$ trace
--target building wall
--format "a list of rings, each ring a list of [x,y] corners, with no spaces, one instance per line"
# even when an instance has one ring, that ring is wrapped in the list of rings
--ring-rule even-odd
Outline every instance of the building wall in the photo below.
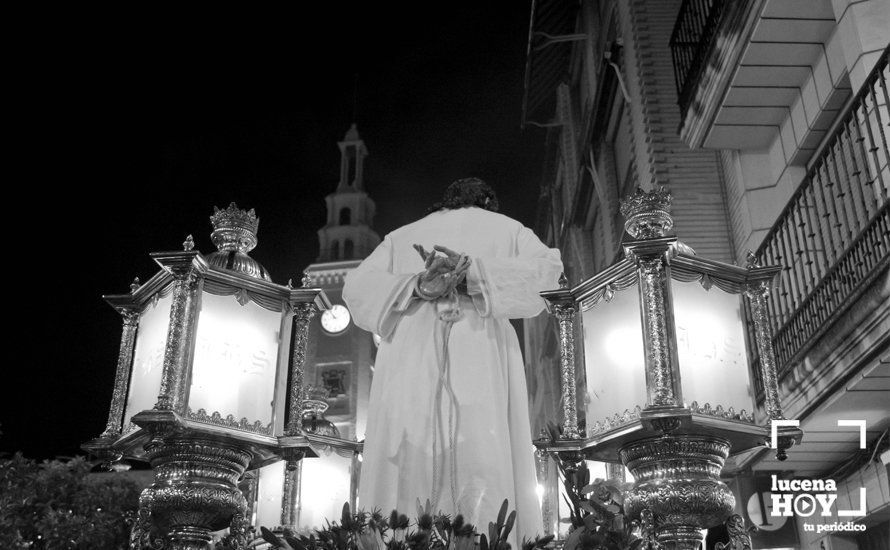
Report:
[[[850,521],[866,525],[867,530],[876,529],[881,522],[886,523],[890,514],[890,492],[888,488],[887,468],[879,462],[871,462],[838,483],[837,500],[832,515],[826,516],[817,513],[798,524],[812,524],[812,529],[798,529],[802,548],[825,549],[859,549],[856,539],[858,533],[840,532],[830,533],[825,531],[826,527],[838,523],[843,524]],[[838,516],[837,511],[851,511],[858,510],[860,505],[860,492],[865,488],[865,514],[856,514],[852,516]],[[818,532],[822,525],[823,532]]]
[[[807,3],[779,0],[750,3],[761,25],[783,25],[782,19],[799,15],[821,34],[803,48],[815,54],[798,68],[775,71],[766,79],[717,92],[722,110],[713,121],[739,121],[739,130],[720,133],[719,147],[688,146],[680,131],[687,121],[679,107],[669,43],[682,0],[591,0],[582,2],[576,29],[588,38],[575,43],[565,82],[558,93],[571,99],[555,110],[546,157],[557,160],[545,166],[539,226],[545,228],[548,243],[561,249],[570,283],[576,284],[611,264],[621,253],[622,223],[617,201],[636,187],[665,186],[674,195],[674,233],[701,256],[743,265],[749,250],[756,251],[770,231],[781,222],[781,215],[832,136],[833,130],[890,42],[890,4],[884,0],[815,0]],[[787,417],[833,427],[834,417],[820,418],[820,411],[853,411],[867,400],[851,390],[890,393],[867,376],[884,382],[890,357],[890,273],[883,267],[856,282],[845,303],[823,321],[813,316],[804,323],[822,325],[796,355],[779,365],[782,374],[780,389]],[[527,368],[531,381],[534,425],[541,426],[544,419],[559,421],[558,341],[555,324],[543,316],[525,325]],[[847,489],[869,486],[868,515],[860,520],[870,525],[890,518],[886,471],[871,464],[838,482]],[[828,471],[856,448],[839,444],[835,450],[798,456],[810,474]],[[815,262],[824,273],[831,267],[829,251],[813,246],[779,261],[793,271]],[[855,540],[801,532],[801,548],[857,548]],[[877,132],[882,121],[885,136],[889,136],[886,98],[878,90],[865,112]],[[881,149],[868,157],[868,171],[890,186],[888,160]],[[887,425],[886,409],[870,420],[868,438],[873,445]],[[765,106],[758,87],[769,87],[785,98],[787,106]],[[749,131],[744,128],[751,106],[770,121]],[[778,280],[773,296],[789,292],[790,278],[787,268]],[[751,43],[749,35],[731,44],[744,50],[738,56],[765,45]],[[853,225],[837,227],[837,219],[814,222],[847,233],[858,231]],[[759,466],[783,471],[792,478],[796,469],[777,462]],[[737,77],[750,68],[740,63],[725,69]],[[792,71],[801,76],[799,84],[782,84]],[[800,240],[813,239],[793,224]],[[811,204],[802,216],[817,217]],[[794,303],[799,308],[807,296],[798,296]],[[797,55],[779,48],[779,55]],[[584,384],[580,367],[578,385]]]
[[[626,55],[624,71],[631,98],[629,106],[633,121],[635,163],[640,185],[650,188],[659,185],[667,187],[674,196],[674,233],[700,255],[723,261],[731,261],[733,256],[727,220],[719,154],[713,151],[689,149],[676,132],[681,122],[669,43],[681,1],[630,0],[618,2]]]

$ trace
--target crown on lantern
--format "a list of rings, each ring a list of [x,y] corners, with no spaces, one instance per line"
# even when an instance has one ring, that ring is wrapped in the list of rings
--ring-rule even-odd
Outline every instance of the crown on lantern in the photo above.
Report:
[[[673,226],[673,220],[670,214],[672,195],[662,187],[650,192],[637,188],[633,194],[620,202],[620,212],[625,218],[625,229],[634,239],[645,239],[663,237]]]
[[[304,398],[302,406],[303,414],[312,413],[321,414],[328,409],[329,406],[326,399],[330,393],[324,388],[311,385],[307,385],[305,391]]]
[[[247,210],[239,209],[234,201],[229,206],[224,210],[214,206],[214,213],[209,217],[213,228],[211,239],[219,250],[238,250],[246,254],[256,246],[259,221],[254,209]]]
[[[224,210],[214,206],[214,213],[209,217],[214,230],[224,228],[228,228],[232,229],[237,228],[249,231],[255,234],[258,230],[259,220],[253,208],[248,211],[238,208],[236,202],[231,202],[229,206]]]

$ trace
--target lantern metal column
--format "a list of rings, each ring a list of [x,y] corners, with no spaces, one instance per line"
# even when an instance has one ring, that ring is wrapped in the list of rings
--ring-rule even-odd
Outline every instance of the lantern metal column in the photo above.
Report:
[[[304,373],[308,344],[310,323],[315,314],[315,309],[309,304],[297,304],[293,310],[293,318],[295,339],[290,374],[293,386],[297,390],[291,392],[288,405],[288,420],[284,436],[278,440],[283,449],[286,465],[281,508],[281,526],[292,528],[297,525],[299,514],[299,499],[301,470],[299,462],[305,455],[304,434],[302,428],[302,414],[306,391],[304,384]],[[301,284],[305,288],[310,288],[313,284],[308,274],[304,274]],[[292,441],[295,445],[291,446]]]
[[[575,352],[574,345],[574,321],[576,313],[574,300],[568,299],[551,302],[551,311],[557,317],[560,342],[560,346],[562,351],[560,364],[563,401],[563,437],[567,439],[579,439],[581,436],[578,428],[577,411],[576,384]],[[563,273],[559,281],[561,289],[568,289],[568,282]]]
[[[128,384],[132,367],[136,334],[139,322],[139,309],[123,305],[115,308],[121,315],[123,319],[122,332],[114,384],[106,428],[100,436],[83,445],[83,448],[91,454],[104,461],[107,467],[122,457],[121,453],[113,447],[114,441],[120,436],[123,426],[124,409]],[[137,290],[139,286],[138,277],[131,285],[131,291]]]

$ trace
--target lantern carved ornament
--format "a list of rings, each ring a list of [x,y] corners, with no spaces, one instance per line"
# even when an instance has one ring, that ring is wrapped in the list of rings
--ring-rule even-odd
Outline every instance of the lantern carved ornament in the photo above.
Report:
[[[156,474],[153,485],[142,492],[134,539],[148,537],[151,526],[167,536],[174,549],[205,549],[214,531],[231,526],[236,533],[244,528],[246,503],[237,483],[244,472],[284,459],[292,470],[302,457],[315,455],[302,428],[303,375],[310,321],[316,312],[331,307],[326,295],[318,288],[284,286],[272,283],[264,268],[247,254],[257,243],[258,219],[253,211],[240,210],[233,202],[226,210],[216,209],[211,219],[213,230],[211,237],[218,250],[206,256],[195,250],[190,236],[179,251],[154,253],[150,256],[163,268],[144,284],[133,283],[130,293],[103,297],[123,316],[123,330],[107,427],[100,436],[84,445],[84,449],[108,462],[124,458],[149,461]]]
[[[560,335],[563,417],[562,434],[555,440],[542,439],[535,442],[540,450],[555,456],[570,468],[582,459],[624,463],[636,480],[624,503],[631,518],[653,517],[653,539],[672,548],[698,548],[702,539],[701,530],[725,522],[733,510],[734,496],[720,477],[727,457],[770,444],[772,420],[783,420],[766,301],[771,279],[782,269],[751,264],[744,268],[702,258],[672,236],[665,236],[673,224],[670,212],[671,196],[663,190],[645,192],[638,190],[621,205],[626,230],[634,239],[624,243],[624,259],[572,288],[562,280],[560,289],[542,293],[557,320]],[[756,423],[741,299],[746,298],[754,329],[766,419]],[[777,451],[779,458],[803,434],[795,427],[779,427]],[[576,365],[583,369],[585,383],[583,428],[577,418]]]

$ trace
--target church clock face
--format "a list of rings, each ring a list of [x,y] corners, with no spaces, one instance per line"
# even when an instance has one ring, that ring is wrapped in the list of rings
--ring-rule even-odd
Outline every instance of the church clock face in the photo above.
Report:
[[[349,310],[343,305],[339,304],[334,304],[332,308],[324,312],[321,317],[321,324],[323,329],[330,334],[338,334],[344,331],[349,325],[351,318]]]

